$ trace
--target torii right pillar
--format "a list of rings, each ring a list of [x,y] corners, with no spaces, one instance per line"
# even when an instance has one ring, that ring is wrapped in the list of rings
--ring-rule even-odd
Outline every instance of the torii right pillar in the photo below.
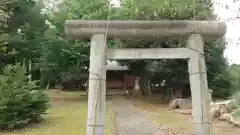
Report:
[[[188,62],[189,74],[190,84],[192,96],[192,113],[193,119],[195,123],[195,131],[196,135],[211,135],[212,131],[211,130],[211,125],[212,119],[210,116],[210,102],[208,86],[207,80],[206,69],[205,61],[204,56],[204,47],[202,38],[200,34],[194,34],[190,36],[189,37],[187,43],[188,48],[191,50],[191,54]]]

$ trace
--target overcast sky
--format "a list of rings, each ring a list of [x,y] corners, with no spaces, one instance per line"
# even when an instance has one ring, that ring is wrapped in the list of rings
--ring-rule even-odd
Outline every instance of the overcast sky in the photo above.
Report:
[[[225,52],[225,56],[229,59],[229,63],[232,64],[240,64],[240,25],[240,19],[233,19],[231,18],[235,18],[239,15],[240,17],[240,11],[238,14],[239,4],[240,3],[235,3],[231,2],[234,0],[215,0],[216,2],[220,2],[220,4],[215,4],[215,13],[219,15],[220,19],[226,21],[227,25],[227,31],[226,36],[227,40],[229,43]],[[222,7],[222,4],[227,4],[229,7],[229,9]]]

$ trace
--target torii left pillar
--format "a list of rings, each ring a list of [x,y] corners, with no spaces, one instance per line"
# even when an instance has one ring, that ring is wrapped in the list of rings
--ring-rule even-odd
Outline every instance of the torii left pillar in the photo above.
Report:
[[[87,131],[87,135],[104,135],[104,114],[105,110],[106,84],[106,49],[107,51],[106,36],[103,34],[97,34],[92,36],[91,40],[90,59],[89,79],[89,83],[88,104],[88,110]]]

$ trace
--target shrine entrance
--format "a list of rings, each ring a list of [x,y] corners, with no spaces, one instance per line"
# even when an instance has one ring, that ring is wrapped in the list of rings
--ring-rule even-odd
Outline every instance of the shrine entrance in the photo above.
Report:
[[[206,70],[203,47],[203,36],[223,36],[226,31],[226,27],[225,23],[216,21],[105,21],[91,20],[93,21],[81,20],[70,20],[66,22],[66,33],[71,36],[77,38],[91,38],[90,62],[89,77],[88,112],[87,131],[87,135],[104,135],[104,117],[106,89],[106,59],[113,59],[117,60],[122,59],[188,59],[188,65],[190,84],[192,99],[192,114],[195,125],[195,131],[196,135],[211,135],[211,124],[212,120],[210,116],[210,99],[207,80]],[[112,38],[116,37],[125,38],[155,38],[168,37],[171,36],[187,36],[186,48],[151,48],[138,49],[134,48],[120,49],[107,49],[107,38]]]

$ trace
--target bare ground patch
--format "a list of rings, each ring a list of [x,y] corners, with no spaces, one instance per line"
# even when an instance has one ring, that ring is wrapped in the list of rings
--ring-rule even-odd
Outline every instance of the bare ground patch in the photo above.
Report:
[[[150,101],[148,97],[146,98],[131,98],[129,99],[135,107],[136,107],[145,113],[145,116],[150,119],[163,130],[164,130],[167,135],[173,135],[192,134],[194,131],[194,124],[192,120],[192,116],[190,115],[185,115],[178,113],[173,110],[170,110],[167,104],[160,104],[155,100],[151,99]],[[239,135],[240,131],[240,128],[234,126],[226,122],[218,121],[219,120],[214,120],[212,125],[213,135]]]

